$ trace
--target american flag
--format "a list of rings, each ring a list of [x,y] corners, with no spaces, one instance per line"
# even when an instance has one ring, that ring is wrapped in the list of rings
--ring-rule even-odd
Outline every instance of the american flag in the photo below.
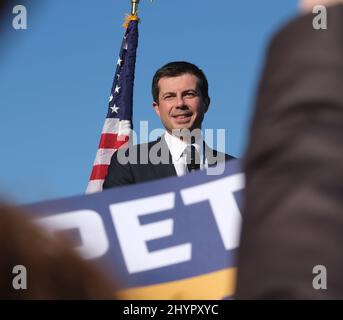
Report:
[[[103,127],[100,141],[89,182],[87,188],[86,193],[92,193],[101,191],[103,187],[103,183],[107,173],[111,158],[114,152],[128,142],[132,128],[133,98],[134,75],[135,71],[136,54],[138,43],[138,18],[135,16],[129,16],[127,22],[128,25],[123,39],[118,60],[117,61],[116,71],[109,100],[107,116]]]

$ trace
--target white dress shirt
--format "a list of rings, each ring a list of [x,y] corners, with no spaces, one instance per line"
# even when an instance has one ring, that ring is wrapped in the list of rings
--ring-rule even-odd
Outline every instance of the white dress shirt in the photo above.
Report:
[[[172,157],[172,159],[177,175],[177,176],[181,176],[185,175],[188,171],[187,166],[185,149],[191,144],[188,144],[177,137],[172,135],[166,131],[164,135],[165,140],[167,144]],[[196,142],[192,144],[196,149],[200,156],[200,170],[204,170],[207,166],[207,160],[205,156],[204,157],[204,152],[203,148],[204,144],[203,139],[201,135],[197,136],[195,141]]]

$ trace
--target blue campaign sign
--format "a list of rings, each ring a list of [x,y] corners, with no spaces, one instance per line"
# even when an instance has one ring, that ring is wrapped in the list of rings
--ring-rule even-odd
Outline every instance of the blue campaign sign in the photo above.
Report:
[[[242,193],[244,186],[244,179],[239,160],[226,161],[224,172],[219,175],[209,175],[201,171],[181,177],[175,177],[107,190],[100,193],[75,197],[35,204],[23,208],[36,215],[39,223],[54,231],[62,231],[70,234],[78,251],[87,259],[93,259],[104,268],[107,275],[125,284],[120,297],[134,299],[222,299],[232,296],[234,290],[236,266],[236,251],[238,247],[241,221]]]

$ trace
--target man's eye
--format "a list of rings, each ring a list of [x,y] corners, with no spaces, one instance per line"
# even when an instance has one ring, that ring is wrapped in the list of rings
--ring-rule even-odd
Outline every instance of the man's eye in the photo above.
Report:
[[[165,97],[163,98],[168,100],[169,98],[169,100],[174,97],[171,95],[165,95],[167,96],[163,96]]]
[[[192,97],[196,96],[196,93],[192,92],[188,92],[187,91],[186,96],[191,96]]]

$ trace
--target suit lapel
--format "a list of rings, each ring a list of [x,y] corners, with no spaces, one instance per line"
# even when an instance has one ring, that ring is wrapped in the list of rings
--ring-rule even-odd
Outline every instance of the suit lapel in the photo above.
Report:
[[[155,173],[155,175],[161,178],[173,176],[177,175],[174,165],[172,161],[172,157],[167,144],[165,140],[164,135],[158,139],[156,143],[160,143],[160,149],[158,153],[159,158],[161,155],[161,151],[167,153],[169,158],[169,160],[167,164],[161,163],[155,165],[151,164],[152,169]]]
[[[207,160],[208,164],[209,167],[214,166],[217,164],[217,160],[219,163],[225,161],[225,154],[223,153],[217,152],[216,150],[212,149],[204,142],[205,155]]]

